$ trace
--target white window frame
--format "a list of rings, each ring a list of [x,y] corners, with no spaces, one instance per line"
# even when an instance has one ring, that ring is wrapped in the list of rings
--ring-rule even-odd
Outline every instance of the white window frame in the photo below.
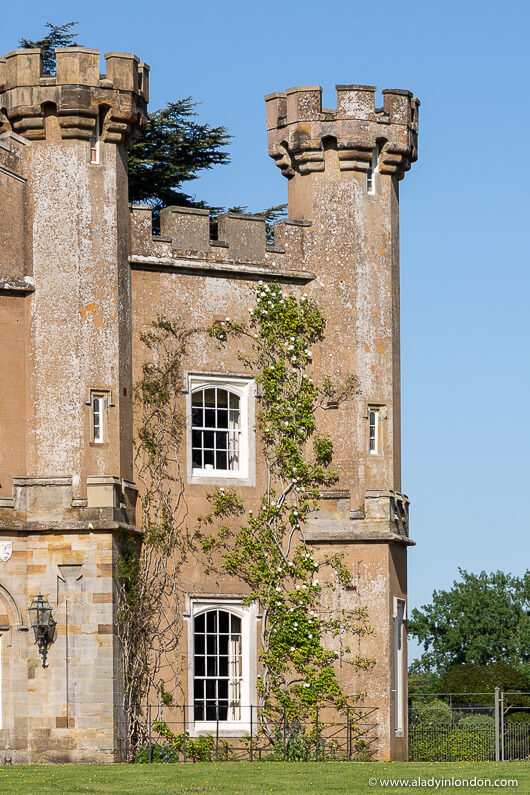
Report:
[[[250,730],[251,721],[250,706],[255,706],[257,702],[256,682],[257,664],[257,627],[258,611],[256,602],[249,605],[242,604],[242,597],[231,597],[187,596],[187,610],[184,616],[188,631],[188,727],[191,737],[203,734],[215,734],[218,729],[221,736],[245,736]],[[196,721],[194,715],[194,620],[197,615],[210,610],[224,610],[238,616],[241,621],[241,651],[242,663],[240,692],[241,716],[240,720],[212,721]],[[256,714],[253,718],[254,726],[256,725]]]
[[[90,443],[96,445],[103,445],[108,443],[108,409],[111,404],[110,399],[110,392],[107,390],[91,389],[88,404],[90,408]],[[101,411],[100,422],[100,430],[99,437],[96,439],[95,426],[95,401],[100,400]]]
[[[186,408],[187,424],[187,466],[188,482],[194,484],[213,484],[225,482],[237,482],[241,485],[254,485],[255,477],[255,469],[254,454],[255,450],[254,437],[254,419],[255,385],[254,379],[237,376],[213,374],[190,373],[188,376]],[[199,389],[209,388],[223,388],[233,392],[239,396],[240,402],[239,469],[235,470],[198,469],[193,467],[192,456],[192,394]]]
[[[382,407],[380,406],[369,405],[367,413],[368,421],[368,451],[370,455],[377,456],[382,454],[382,436],[381,431]],[[372,440],[371,430],[374,426],[374,436]],[[371,418],[372,413],[375,421],[372,425]],[[372,441],[374,443],[372,449]]]
[[[405,706],[405,674],[404,670],[405,656],[404,658],[405,650],[404,646],[405,636],[404,632],[406,617],[406,600],[401,598],[393,597],[393,665],[394,687],[393,691],[394,695],[394,731],[395,735],[400,737],[404,735]]]
[[[369,195],[373,196],[379,194],[379,160],[380,148],[377,144],[372,153],[372,155],[368,170],[366,172],[366,190]]]

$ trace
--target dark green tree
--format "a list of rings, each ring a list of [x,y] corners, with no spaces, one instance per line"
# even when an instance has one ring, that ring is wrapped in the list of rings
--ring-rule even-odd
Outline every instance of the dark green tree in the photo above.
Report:
[[[513,666],[528,676],[530,672],[530,570],[519,578],[500,571],[488,573],[475,574],[459,569],[461,581],[455,581],[451,590],[434,591],[432,603],[413,610],[408,625],[408,633],[417,639],[424,649],[422,656],[411,665],[411,673],[431,671],[441,674],[453,666],[463,664],[484,665],[503,662]]]
[[[474,665],[464,664],[454,666],[443,674],[439,681],[440,692],[459,694],[459,697],[454,696],[452,701],[467,703],[493,703],[493,695],[495,687],[512,694],[519,692],[530,693],[530,682],[520,670],[504,662],[494,662],[488,665]],[[517,703],[524,706],[530,706],[530,699],[527,695],[516,698],[506,696],[507,703]],[[490,698],[485,698],[485,694],[491,694]]]
[[[225,127],[197,123],[193,118],[197,104],[188,97],[168,104],[163,108],[148,114],[147,128],[144,137],[129,150],[129,188],[130,200],[147,202],[157,209],[170,205],[186,205],[205,206],[203,202],[198,202],[181,190],[182,183],[196,179],[200,171],[230,161],[225,148],[231,138]]]
[[[71,29],[79,23],[75,21],[58,26],[48,22],[44,26],[49,29],[49,33],[40,40],[33,40],[22,38],[19,42],[19,46],[23,48],[41,48],[43,51],[43,69],[46,74],[53,74],[56,67],[55,49],[58,48],[71,46],[77,44],[76,39],[78,34]]]

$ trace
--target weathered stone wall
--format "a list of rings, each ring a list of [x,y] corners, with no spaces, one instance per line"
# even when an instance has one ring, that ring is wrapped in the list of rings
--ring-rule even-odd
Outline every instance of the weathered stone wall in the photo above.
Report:
[[[21,296],[0,294],[0,332],[2,369],[4,373],[9,373],[9,378],[0,378],[0,499],[12,497],[12,478],[14,473],[23,473],[26,469],[26,375],[25,368],[26,364],[25,345],[26,330],[25,311],[25,298]]]
[[[149,69],[134,56],[112,52],[106,56],[107,74],[100,76],[100,51],[70,48],[57,52],[57,75],[42,76],[41,51],[15,51],[0,60],[0,124],[4,130],[0,143],[0,271],[0,321],[2,333],[2,367],[0,373],[0,597],[7,607],[0,610],[3,691],[0,746],[7,761],[116,761],[124,757],[125,732],[120,659],[116,635],[115,576],[122,536],[135,532],[136,487],[132,483],[132,403],[129,220],[126,147],[144,125]],[[40,592],[50,601],[57,624],[57,637],[48,650],[48,668],[42,668],[32,630],[28,630],[29,604]],[[95,389],[108,393],[106,434],[102,444],[94,444],[90,436],[89,395]],[[98,140],[96,162],[91,162],[94,134]]]
[[[26,141],[10,133],[2,133],[0,137],[0,193],[2,197],[3,211],[0,217],[0,263],[2,279],[22,280],[28,272],[26,230],[25,221],[25,204],[26,180],[22,171],[22,156]],[[0,289],[5,289],[5,282]]]

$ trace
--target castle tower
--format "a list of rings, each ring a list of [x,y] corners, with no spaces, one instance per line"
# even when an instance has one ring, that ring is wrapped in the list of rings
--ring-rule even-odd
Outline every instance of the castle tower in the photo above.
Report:
[[[128,256],[129,220],[126,148],[145,127],[149,69],[132,54],[107,53],[106,74],[100,75],[100,51],[76,47],[56,50],[57,68],[55,76],[43,75],[41,50],[15,50],[0,60],[0,155],[4,157],[0,235],[4,303],[2,357],[14,376],[3,379],[0,465],[2,537],[12,553],[0,576],[19,612],[6,618],[3,642],[3,726],[15,761],[120,759],[124,735],[114,615],[114,575],[122,536],[135,531],[132,430],[131,294]],[[49,668],[43,670],[28,622],[27,605],[40,593],[51,602],[58,636],[48,651]],[[27,658],[31,673],[27,682],[23,666]]]
[[[322,109],[322,90],[319,86],[300,87],[266,97],[269,153],[288,180],[289,217],[305,222],[302,252],[305,269],[317,275],[308,290],[323,308],[332,339],[326,339],[315,368],[334,377],[351,372],[359,379],[360,392],[352,402],[325,412],[324,425],[336,444],[334,462],[341,476],[335,491],[322,495],[321,510],[313,519],[307,538],[321,553],[340,550],[351,571],[356,573],[356,595],[337,592],[337,603],[368,605],[375,636],[364,641],[363,651],[376,660],[368,676],[343,682],[348,692],[366,691],[369,701],[378,701],[378,724],[382,758],[407,758],[406,684],[406,551],[408,544],[408,499],[401,492],[399,274],[399,182],[417,157],[418,101],[409,91],[383,90],[383,107],[375,108],[375,86],[337,85],[337,110]],[[280,226],[279,244],[288,243],[293,226]]]

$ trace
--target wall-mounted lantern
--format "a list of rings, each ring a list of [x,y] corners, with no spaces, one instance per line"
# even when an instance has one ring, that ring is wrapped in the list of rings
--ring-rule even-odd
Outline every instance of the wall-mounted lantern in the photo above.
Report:
[[[35,641],[38,646],[39,652],[42,658],[42,664],[43,668],[47,667],[46,663],[48,648],[54,641],[56,637],[56,622],[52,616],[52,609],[48,601],[43,598],[41,593],[32,602],[29,609],[31,625],[34,631],[35,637]]]

